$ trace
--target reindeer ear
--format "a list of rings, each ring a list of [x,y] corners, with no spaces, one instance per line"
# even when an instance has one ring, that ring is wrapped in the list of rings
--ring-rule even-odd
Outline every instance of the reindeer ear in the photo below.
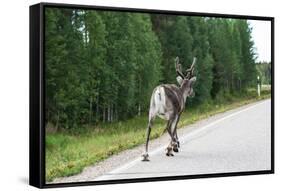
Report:
[[[196,76],[193,77],[189,80],[193,83],[197,82],[196,81]]]
[[[177,76],[176,79],[179,85],[181,85],[183,81],[182,77],[181,76]]]

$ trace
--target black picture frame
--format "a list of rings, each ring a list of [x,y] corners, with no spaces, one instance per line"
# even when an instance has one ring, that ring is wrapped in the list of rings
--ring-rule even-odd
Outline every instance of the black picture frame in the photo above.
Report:
[[[41,188],[66,187],[73,186],[98,185],[105,184],[127,183],[156,181],[162,181],[184,179],[191,179],[216,177],[239,176],[249,175],[268,174],[274,173],[274,17],[222,14],[175,11],[165,10],[141,9],[118,7],[111,7],[82,5],[47,3],[40,3],[35,5],[30,6],[29,12],[30,24],[30,93],[30,109],[29,155],[29,184],[36,187]],[[104,181],[74,182],[70,183],[62,183],[46,184],[45,177],[45,130],[44,126],[45,116],[45,65],[44,61],[45,57],[44,47],[45,43],[45,16],[44,12],[46,7],[65,8],[69,8],[112,11],[143,13],[152,13],[173,15],[196,16],[245,19],[271,21],[271,53],[272,71],[271,80],[272,84],[271,93],[271,169],[269,170],[257,171],[235,172],[211,174],[189,175],[179,176],[147,178],[131,179],[127,179]]]

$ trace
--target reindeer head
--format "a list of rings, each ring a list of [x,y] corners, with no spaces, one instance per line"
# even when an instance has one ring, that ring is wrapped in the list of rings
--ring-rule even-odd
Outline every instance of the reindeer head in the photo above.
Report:
[[[180,87],[182,90],[185,97],[194,97],[195,95],[194,91],[193,90],[193,84],[194,84],[196,80],[196,76],[193,76],[194,72],[194,66],[196,61],[196,57],[194,57],[193,62],[191,66],[191,67],[186,70],[186,74],[183,73],[182,70],[181,64],[179,64],[179,59],[180,58],[176,57],[175,62],[176,71],[178,75],[177,78],[177,82],[179,83]]]

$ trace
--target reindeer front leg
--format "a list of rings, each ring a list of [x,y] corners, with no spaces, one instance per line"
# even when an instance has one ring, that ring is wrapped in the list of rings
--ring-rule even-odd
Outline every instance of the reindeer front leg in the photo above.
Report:
[[[177,119],[176,124],[174,130],[173,136],[175,137],[176,142],[176,146],[174,150],[176,152],[178,152],[178,148],[180,148],[180,144],[177,133],[177,125],[179,121],[180,115]]]
[[[180,148],[180,144],[177,133],[177,129],[176,128],[175,134],[176,144],[177,142],[177,147]]]

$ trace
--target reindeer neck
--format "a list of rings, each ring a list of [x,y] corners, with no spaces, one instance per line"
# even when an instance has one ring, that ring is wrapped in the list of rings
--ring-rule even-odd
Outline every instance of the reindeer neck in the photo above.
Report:
[[[179,88],[182,94],[183,100],[184,98],[184,103],[186,103],[187,95],[188,93],[186,89],[185,88],[184,89],[182,85],[180,88]]]

